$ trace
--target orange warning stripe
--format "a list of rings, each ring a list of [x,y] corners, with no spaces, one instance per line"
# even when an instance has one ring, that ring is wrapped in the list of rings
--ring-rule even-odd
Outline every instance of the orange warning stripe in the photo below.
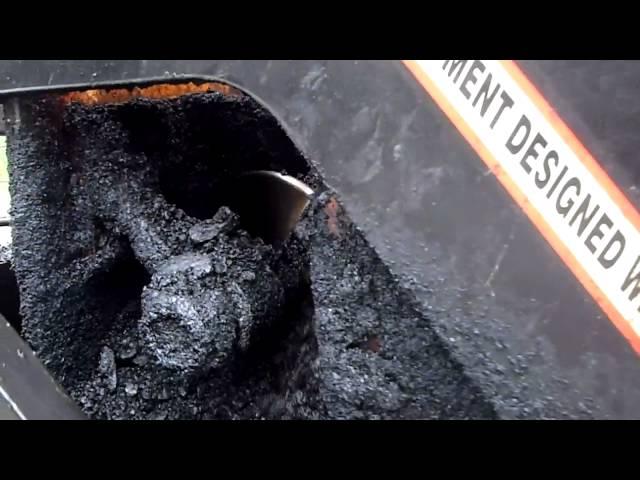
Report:
[[[618,206],[626,218],[640,231],[640,214],[634,207],[628,199],[593,157],[563,120],[559,116],[537,89],[525,75],[515,62],[510,60],[506,61],[500,61],[503,67],[537,107],[554,129],[568,145],[611,198]]]
[[[544,218],[529,201],[525,195],[501,167],[498,161],[486,147],[467,122],[455,109],[441,91],[422,70],[416,61],[405,60],[404,63],[480,157],[526,214],[579,281],[607,315],[616,327],[629,342],[635,351],[640,355],[640,337],[604,294],[587,273],[574,255],[559,238]],[[621,209],[625,215],[637,228],[640,224],[640,215],[599,165],[513,61],[502,61],[502,65],[534,103],[573,151]]]

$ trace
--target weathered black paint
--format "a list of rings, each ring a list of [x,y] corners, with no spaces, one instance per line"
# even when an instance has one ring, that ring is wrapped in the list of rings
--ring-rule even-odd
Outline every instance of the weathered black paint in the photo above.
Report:
[[[469,146],[400,62],[358,61],[0,61],[0,93],[10,102],[10,96],[27,93],[23,89],[73,88],[89,84],[127,84],[141,80],[194,78],[226,80],[254,96],[274,113],[294,141],[340,195],[349,214],[405,288],[410,292],[486,395],[493,399],[502,418],[551,417],[640,418],[640,359],[485,167]],[[524,61],[519,64],[636,206],[640,204],[638,153],[640,122],[640,62],[554,61]],[[567,169],[560,169],[546,197],[561,187]],[[500,97],[507,108],[510,98]]]

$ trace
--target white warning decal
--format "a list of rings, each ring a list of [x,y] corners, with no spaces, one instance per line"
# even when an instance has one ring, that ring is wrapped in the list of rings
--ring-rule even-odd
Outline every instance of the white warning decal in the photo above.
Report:
[[[640,353],[640,222],[638,213],[575,136],[513,62],[488,60],[420,60],[405,62],[407,66],[491,169],[580,281],[636,350]]]

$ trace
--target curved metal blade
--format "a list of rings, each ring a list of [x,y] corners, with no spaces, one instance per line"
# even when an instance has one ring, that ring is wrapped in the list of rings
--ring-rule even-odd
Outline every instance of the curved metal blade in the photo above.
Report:
[[[313,195],[313,190],[302,182],[292,177],[272,171],[252,171],[242,175],[238,180],[230,208],[238,214],[243,226],[250,234],[260,237],[267,243],[278,246],[285,242],[291,234]]]

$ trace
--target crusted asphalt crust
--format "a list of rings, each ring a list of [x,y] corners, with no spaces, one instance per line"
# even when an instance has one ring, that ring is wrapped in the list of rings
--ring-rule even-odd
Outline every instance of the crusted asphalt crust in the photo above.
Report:
[[[401,290],[327,187],[323,185],[271,115],[249,98],[210,93],[189,95],[167,101],[138,99],[119,105],[64,105],[53,97],[24,100],[8,114],[15,272],[20,286],[23,335],[84,411],[94,418],[318,418],[495,418],[495,413],[436,336],[428,320],[413,307],[412,299]],[[293,236],[281,249],[274,249],[242,230],[242,220],[227,208],[236,176],[251,169],[281,170],[313,185],[318,194]]]

